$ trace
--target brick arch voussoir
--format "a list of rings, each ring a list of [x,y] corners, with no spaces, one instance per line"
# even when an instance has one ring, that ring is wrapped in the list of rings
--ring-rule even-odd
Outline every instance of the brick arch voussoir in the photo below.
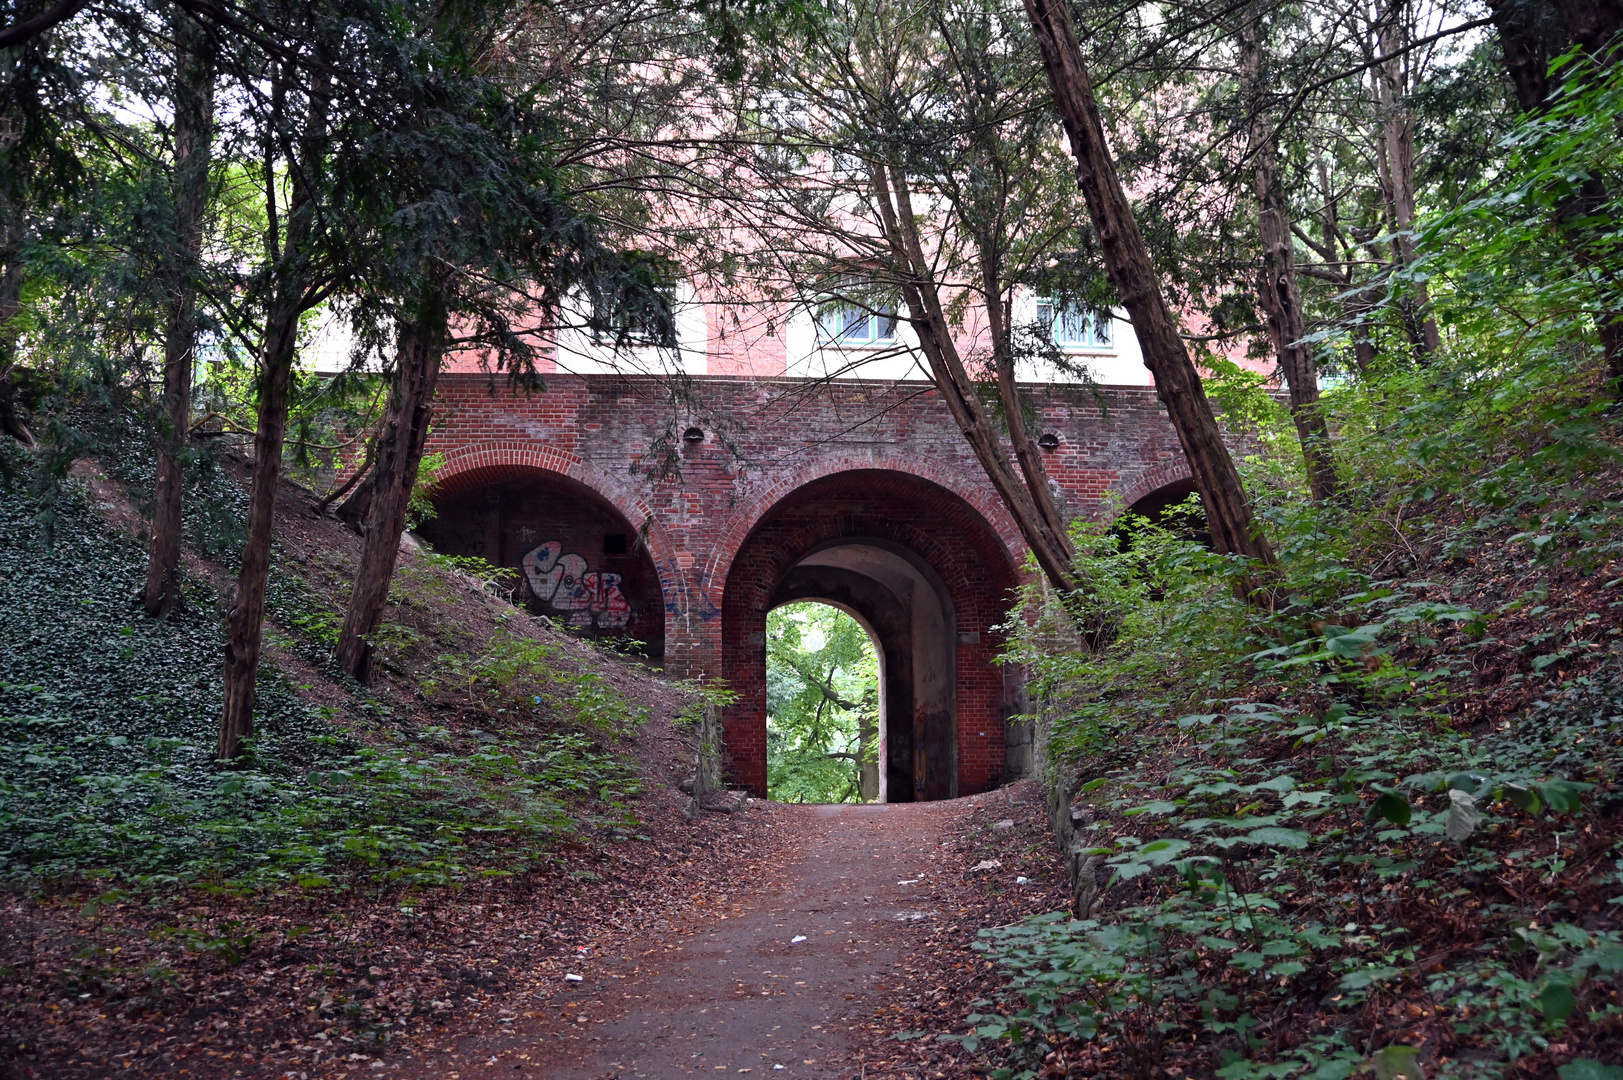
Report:
[[[1178,459],[1157,466],[1140,475],[1131,485],[1120,490],[1124,507],[1129,507],[1154,491],[1173,483],[1192,479],[1192,474],[1186,461]]]
[[[781,550],[761,547],[742,552],[732,565],[742,570],[758,571],[745,574],[727,590],[723,605],[724,612],[759,611],[775,590],[778,582],[806,552],[830,542],[857,537],[895,542],[913,552],[939,575],[948,592],[961,602],[987,583],[973,581],[956,558],[962,553],[951,551],[936,538],[910,525],[866,519],[854,521],[840,517],[820,519],[817,523],[796,528],[789,536],[791,542]],[[965,544],[972,548],[974,544],[966,539]]]
[[[868,471],[893,472],[929,482],[960,499],[971,508],[1001,541],[1012,566],[1019,567],[1024,559],[1026,543],[989,482],[965,484],[962,474],[931,461],[868,455],[842,455],[819,460],[792,474],[777,479],[736,506],[720,530],[700,578],[714,594],[710,599],[719,609],[726,582],[738,554],[758,525],[786,498],[807,485],[845,472]]]
[[[683,611],[687,608],[686,584],[674,543],[648,504],[607,473],[569,451],[542,445],[496,442],[465,444],[444,452],[446,460],[436,478],[433,495],[443,497],[474,487],[542,474],[563,476],[582,484],[610,504],[640,535],[646,522],[645,541],[667,604],[675,601]]]

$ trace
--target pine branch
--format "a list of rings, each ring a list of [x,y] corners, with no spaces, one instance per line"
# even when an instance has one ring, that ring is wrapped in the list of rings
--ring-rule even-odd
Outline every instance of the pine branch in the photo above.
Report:
[[[0,29],[0,50],[24,44],[53,27],[72,18],[88,5],[88,0],[60,0],[55,5],[39,15]]]

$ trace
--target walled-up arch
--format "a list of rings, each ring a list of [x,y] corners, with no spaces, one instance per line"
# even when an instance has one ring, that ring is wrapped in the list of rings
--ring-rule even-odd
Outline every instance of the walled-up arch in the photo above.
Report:
[[[468,446],[448,455],[431,494],[438,514],[418,530],[438,549],[451,554],[474,555],[520,572],[516,598],[539,614],[545,614],[589,637],[630,637],[643,643],[650,656],[663,657],[668,621],[677,605],[668,598],[682,589],[674,553],[653,514],[586,463],[552,447]]]
[[[738,701],[725,712],[728,765],[736,781],[759,795],[766,795],[766,616],[773,608],[800,598],[828,601],[857,615],[879,642],[885,681],[882,770],[886,798],[893,802],[945,798],[987,790],[1002,781],[1008,699],[1002,670],[994,663],[998,642],[994,627],[1005,618],[1017,578],[1008,543],[986,516],[950,489],[908,471],[867,468],[830,473],[786,492],[759,515],[726,564],[721,610],[721,668]]]

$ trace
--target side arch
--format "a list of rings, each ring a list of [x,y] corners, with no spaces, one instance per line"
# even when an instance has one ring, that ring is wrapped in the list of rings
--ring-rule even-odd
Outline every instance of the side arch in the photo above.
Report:
[[[1133,483],[1120,489],[1124,507],[1130,507],[1157,490],[1181,482],[1194,482],[1186,460],[1180,458],[1165,462],[1150,469],[1139,475]]]
[[[480,486],[522,479],[539,474],[561,476],[581,484],[608,503],[638,533],[640,543],[645,545],[658,577],[665,611],[665,629],[667,642],[685,625],[691,610],[689,589],[676,543],[649,504],[615,478],[570,452],[542,444],[499,441],[464,443],[444,452],[447,461],[435,480],[432,496],[443,498]]]

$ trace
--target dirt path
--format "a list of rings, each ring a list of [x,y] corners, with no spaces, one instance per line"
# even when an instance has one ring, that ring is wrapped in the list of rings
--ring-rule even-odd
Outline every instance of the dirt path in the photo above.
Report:
[[[563,983],[537,1011],[516,1018],[502,1034],[465,1040],[438,1060],[411,1062],[402,1072],[435,1077],[533,1077],[555,1080],[767,1074],[775,1078],[860,1075],[851,1031],[874,1012],[881,996],[907,963],[908,924],[936,917],[937,890],[959,871],[941,853],[943,841],[974,804],[969,799],[949,803],[774,808],[776,827],[795,829],[797,854],[785,862],[776,882],[740,883],[741,905],[687,931],[632,940],[614,957],[583,964],[584,981]]]
[[[985,795],[923,806],[812,807],[754,802],[743,813],[684,820],[675,797],[642,803],[647,839],[571,851],[573,859],[527,880],[508,880],[419,895],[408,912],[393,895],[346,905],[327,893],[287,897],[271,911],[247,901],[188,895],[166,910],[132,897],[90,913],[91,893],[9,899],[0,911],[0,1073],[7,1080],[102,1080],[176,1076],[193,1080],[558,1080],[715,1075],[870,1080],[964,1080],[986,1069],[935,1033],[961,1031],[971,1002],[998,994],[1003,974],[972,949],[978,930],[1063,907],[1067,891],[1038,786],[1026,782]],[[248,926],[253,949],[236,962],[176,947],[168,928]],[[168,972],[161,986],[142,972]]]

